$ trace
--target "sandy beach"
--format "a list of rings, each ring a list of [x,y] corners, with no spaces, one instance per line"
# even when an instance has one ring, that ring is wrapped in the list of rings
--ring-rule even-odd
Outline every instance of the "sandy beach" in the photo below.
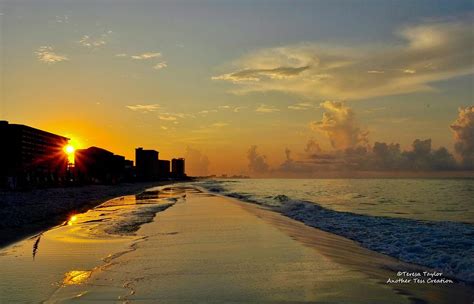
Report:
[[[159,185],[163,185],[171,182],[150,182],[146,183],[126,183],[115,185],[91,185],[75,187],[38,189],[22,192],[4,191],[0,191],[0,216],[2,220],[0,223],[0,248],[23,238],[59,224],[65,221],[70,214],[83,212],[100,204],[112,198],[124,195],[138,193],[148,188]]]
[[[235,200],[199,191],[193,188],[173,187],[160,192],[156,196],[115,199],[79,217],[77,223],[43,233],[35,259],[31,261],[31,251],[38,238],[24,241],[2,251],[0,261],[4,274],[13,279],[0,285],[2,300],[10,300],[15,295],[22,294],[27,299],[44,300],[48,303],[77,302],[172,303],[204,302],[209,303],[236,302],[247,303],[280,302],[357,303],[466,303],[472,302],[473,288],[455,284],[386,284],[388,278],[396,279],[398,271],[416,272],[426,270],[362,248],[354,242],[310,227],[273,212]],[[41,284],[33,277],[22,277],[33,271],[44,275]],[[116,216],[117,209],[125,213]],[[110,236],[102,231],[114,231]],[[156,212],[156,217],[148,217]]]

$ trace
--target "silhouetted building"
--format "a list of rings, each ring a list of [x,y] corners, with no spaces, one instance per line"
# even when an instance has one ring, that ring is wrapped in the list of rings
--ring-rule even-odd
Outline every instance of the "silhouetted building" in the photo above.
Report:
[[[91,183],[117,183],[125,180],[128,173],[126,168],[130,166],[130,161],[126,160],[124,156],[116,155],[111,152],[101,148],[95,147],[91,147],[86,149],[78,149],[75,153],[75,170],[76,180],[80,182]]]
[[[182,178],[186,176],[185,173],[185,159],[183,158],[175,158],[173,159],[172,160],[172,176],[176,178]]]
[[[41,186],[56,185],[66,181],[67,175],[68,158],[63,149],[68,143],[69,139],[65,137],[24,125],[14,124],[10,124],[6,121],[0,121],[0,137],[2,144],[0,151],[0,185],[15,189],[22,187]]]
[[[136,149],[135,158],[136,169],[137,179],[142,181],[146,181],[155,180],[159,178],[159,169],[158,158],[159,152],[155,150],[145,150],[141,147]]]
[[[170,176],[170,161],[168,160],[158,160],[160,178],[169,178]]]

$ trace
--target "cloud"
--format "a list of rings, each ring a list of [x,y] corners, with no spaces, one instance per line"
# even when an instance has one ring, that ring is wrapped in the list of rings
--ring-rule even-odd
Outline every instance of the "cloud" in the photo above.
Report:
[[[144,113],[153,112],[159,109],[161,107],[157,104],[151,104],[145,105],[137,104],[135,105],[127,105],[126,107],[131,110],[134,111],[142,112]]]
[[[318,106],[317,106],[310,102],[301,102],[299,103],[298,103],[288,106],[288,109],[295,110],[303,110],[316,109],[320,107]]]
[[[455,150],[460,156],[464,165],[469,168],[474,169],[474,106],[468,106],[464,108],[460,108],[457,119],[451,124],[451,128],[454,133],[455,143]]]
[[[292,67],[280,67],[268,69],[247,69],[239,71],[232,73],[212,77],[211,79],[216,80],[226,80],[238,83],[244,81],[260,81],[261,77],[267,77],[271,79],[283,79],[292,77],[297,75],[310,67],[308,66],[294,68]]]
[[[255,111],[261,113],[270,113],[279,112],[280,110],[274,107],[269,106],[264,104],[260,104]]]
[[[198,150],[192,148],[188,146],[186,149],[185,160],[186,158],[186,168],[189,175],[194,176],[207,176],[209,173],[209,168],[210,162],[207,156],[202,153]]]
[[[83,46],[88,48],[97,47],[95,48],[103,46],[107,44],[106,37],[107,39],[107,34],[104,34],[97,38],[92,37],[88,35],[84,35],[78,43]]]
[[[169,121],[173,121],[177,120],[176,116],[170,115],[159,115],[159,119],[162,120]]]
[[[336,45],[331,46],[312,43],[303,43],[274,48],[258,50],[235,61],[233,72],[212,77],[213,80],[232,82],[235,86],[234,93],[242,94],[251,92],[278,91],[310,97],[327,98],[343,100],[352,100],[422,91],[433,90],[432,83],[462,75],[472,74],[473,70],[472,54],[474,35],[470,19],[445,22],[433,22],[409,26],[395,32],[396,42],[382,46],[380,44],[355,46],[350,48]]]
[[[158,58],[162,56],[162,54],[158,52],[148,52],[144,53],[136,55],[132,55],[129,57],[135,60],[150,60],[148,59]]]
[[[216,122],[218,123],[214,123],[210,126],[219,128],[224,127],[229,125],[228,123],[220,122]]]
[[[235,107],[233,110],[233,112],[237,113],[241,111],[242,109],[246,109],[248,107],[242,106],[238,107]]]
[[[252,145],[247,152],[248,166],[251,172],[258,174],[266,173],[269,169],[270,166],[268,164],[266,160],[266,156],[264,155],[260,155],[257,151],[257,145]]]
[[[322,150],[320,146],[314,139],[309,139],[305,147],[304,151],[309,154],[319,153],[323,151]]]
[[[154,65],[153,68],[153,69],[158,70],[163,69],[167,67],[167,63],[165,61],[161,61],[163,62],[160,62]]]
[[[320,105],[327,111],[323,114],[323,118],[319,121],[314,121],[309,124],[313,130],[321,132],[327,136],[330,141],[332,147],[336,149],[342,149],[353,148],[359,146],[366,146],[368,142],[368,132],[362,130],[359,126],[354,113],[351,108],[340,102],[326,101]]]
[[[52,64],[69,60],[67,56],[58,54],[54,51],[53,47],[49,46],[41,46],[36,50],[35,54],[36,54],[39,61],[44,62],[50,64]]]

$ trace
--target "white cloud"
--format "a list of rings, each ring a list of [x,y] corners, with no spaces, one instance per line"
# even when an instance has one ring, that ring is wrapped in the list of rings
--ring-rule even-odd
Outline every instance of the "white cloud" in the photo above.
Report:
[[[310,102],[301,102],[299,103],[298,103],[288,106],[288,109],[295,110],[304,110],[315,109],[319,108],[319,106],[314,104]]]
[[[57,62],[67,61],[69,60],[67,56],[55,53],[53,47],[49,46],[40,46],[35,52],[39,61],[44,62],[50,64],[59,63]]]
[[[235,85],[234,93],[243,94],[251,92],[278,91],[314,98],[331,98],[343,100],[351,100],[408,93],[420,91],[433,90],[431,83],[473,73],[472,53],[474,37],[471,20],[461,20],[453,22],[433,22],[406,27],[394,33],[402,41],[382,47],[378,45],[363,45],[350,48],[338,46],[331,46],[308,43],[258,50],[235,61],[234,71],[212,77],[213,80],[227,81]]]
[[[159,109],[161,107],[157,104],[152,104],[144,105],[138,104],[136,105],[127,105],[126,107],[131,110],[134,111],[142,112],[144,113],[153,112]]]
[[[103,46],[107,44],[106,40],[107,36],[107,34],[104,34],[97,38],[92,37],[88,35],[84,35],[79,42],[79,44],[85,47],[89,48],[93,48],[93,47],[97,48]]]
[[[177,120],[176,116],[170,115],[159,115],[159,119],[162,120],[169,121],[173,121]]]
[[[242,106],[238,107],[235,107],[233,110],[233,112],[237,113],[241,111],[242,109],[246,109],[248,107]]]
[[[320,105],[327,111],[323,114],[323,118],[319,121],[313,121],[310,125],[313,130],[324,133],[328,138],[333,148],[340,150],[360,146],[367,146],[368,142],[368,132],[362,130],[359,126],[354,113],[353,110],[341,102],[326,101]]]
[[[279,112],[280,110],[274,107],[269,106],[264,104],[260,104],[255,111],[261,113],[270,113]]]
[[[146,52],[146,53],[135,55],[133,55],[129,56],[133,59],[138,60],[146,60],[154,58],[157,58],[162,56],[162,54],[158,52]]]
[[[167,67],[167,63],[165,61],[161,61],[163,62],[160,62],[154,65],[153,68],[153,69],[158,70],[162,69]]]

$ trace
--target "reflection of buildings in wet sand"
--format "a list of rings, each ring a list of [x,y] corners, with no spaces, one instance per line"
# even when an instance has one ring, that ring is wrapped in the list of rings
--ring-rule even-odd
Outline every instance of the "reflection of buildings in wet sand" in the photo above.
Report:
[[[68,143],[68,138],[28,126],[17,124],[10,124],[6,121],[0,121],[0,137],[2,140],[2,149],[0,149],[0,185],[14,188],[26,186],[45,185],[52,185],[59,184],[66,181],[68,161],[67,154],[62,150]]]

